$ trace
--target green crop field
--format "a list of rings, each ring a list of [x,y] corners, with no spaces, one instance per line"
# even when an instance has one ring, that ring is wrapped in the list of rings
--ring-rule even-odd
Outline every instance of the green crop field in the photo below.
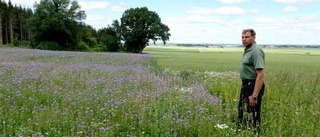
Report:
[[[149,46],[143,51],[151,54],[156,57],[159,65],[164,68],[168,68],[181,70],[210,71],[238,71],[239,65],[242,55],[244,48],[215,48],[193,47],[185,48],[187,47],[161,46]],[[320,49],[298,49],[294,48],[290,49],[283,48],[265,49],[267,70],[271,69],[284,70],[299,69],[314,70],[318,70],[315,68],[320,67],[320,61],[318,60],[320,57]],[[286,67],[282,67],[285,65]]]
[[[320,83],[320,49],[276,48],[265,48],[266,62],[266,67],[265,71],[266,75],[265,81],[266,85],[266,91],[263,99],[262,114],[262,136],[318,136],[320,133],[320,103],[319,99]],[[233,127],[234,123],[231,122],[236,116],[237,101],[239,96],[240,82],[238,71],[243,50],[243,48],[203,48],[195,47],[187,48],[181,47],[149,46],[144,51],[151,54],[158,60],[158,65],[164,69],[186,78],[186,79],[199,81],[206,86],[212,95],[218,95],[224,101],[223,118],[216,120]],[[230,131],[230,129],[220,129],[222,133]],[[247,136],[246,132],[238,136]],[[229,135],[233,133],[226,133],[222,135]]]
[[[0,48],[0,136],[95,136],[99,137],[112,136],[144,136],[148,137],[159,136],[163,137],[172,136],[237,136],[242,137],[253,136],[253,132],[248,129],[239,133],[235,133],[237,110],[237,103],[239,95],[240,83],[238,71],[243,48],[186,48],[170,46],[148,46],[143,52],[149,54],[103,53],[93,53],[39,50],[16,48]],[[320,93],[320,50],[312,49],[265,49],[266,57],[266,91],[263,99],[261,136],[273,137],[284,136],[320,136]]]

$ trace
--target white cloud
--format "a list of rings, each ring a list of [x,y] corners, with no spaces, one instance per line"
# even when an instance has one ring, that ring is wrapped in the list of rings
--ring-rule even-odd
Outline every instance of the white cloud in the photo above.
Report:
[[[300,16],[290,17],[284,18],[281,20],[287,24],[295,25],[298,24],[305,24],[305,26],[308,26],[308,24],[313,23],[318,23],[320,26],[319,17],[320,16],[316,16],[308,15],[310,16],[304,15],[305,16]]]
[[[168,25],[170,29],[171,37],[169,42],[178,43],[239,43],[242,41],[239,38],[241,34],[241,30],[246,26],[249,26],[242,20],[227,19],[219,18],[219,16],[214,16],[196,15],[192,15],[185,18],[179,17],[181,18],[165,18],[164,24]]]
[[[206,16],[196,15],[191,15],[187,17],[186,20],[188,22],[201,23],[205,23],[209,22],[209,20]]]
[[[237,7],[232,7],[234,6],[230,7],[226,6],[227,7],[221,7],[216,9],[215,12],[215,13],[225,15],[235,15],[244,14],[247,12],[241,8]]]
[[[254,19],[254,22],[261,23],[271,23],[276,22],[276,20],[272,18],[266,18],[268,17],[264,18],[258,18]]]
[[[313,2],[318,0],[273,0],[274,2],[279,3],[293,4],[298,3],[300,3]]]
[[[250,0],[219,0],[221,3],[226,4],[236,4],[243,3],[248,1]]]
[[[253,9],[249,11],[250,13],[257,14],[259,13],[259,10],[257,9]]]
[[[110,8],[114,11],[119,12],[124,12],[127,8],[127,3],[123,2],[121,2],[117,5],[111,7],[113,8]]]
[[[280,21],[276,19],[272,18],[265,17],[263,18],[257,18],[253,20],[252,24],[254,28],[259,28],[265,31],[269,31],[282,30],[280,29],[283,25],[284,24]]]
[[[87,16],[87,20],[94,21],[100,21],[104,19],[104,17],[99,15],[89,15],[91,16]]]
[[[104,27],[108,26],[104,24],[106,24],[105,17],[99,15],[95,15],[89,14],[87,17],[87,18],[84,22],[89,25],[90,25],[94,28],[99,29],[103,27]]]
[[[189,7],[191,8],[187,9],[187,13],[190,14],[209,14],[213,13],[213,10],[209,8],[199,7]]]
[[[112,8],[112,11],[120,12],[124,12],[126,9],[126,8],[118,5],[114,6],[112,6],[111,10]]]
[[[80,1],[78,2],[81,7],[82,10],[91,10],[102,9],[107,8],[110,4],[108,2],[104,2],[92,1],[90,2]]]
[[[294,12],[299,10],[298,7],[292,6],[288,6],[284,8],[284,11],[289,12]]]
[[[314,44],[319,43],[317,38],[318,36],[317,31],[314,30],[320,29],[319,28],[320,24],[319,20],[319,16],[292,16],[294,17],[275,18],[271,17],[259,18],[254,19],[252,23],[251,23],[253,28],[256,29],[258,37],[256,38],[259,38],[258,43],[271,44]]]

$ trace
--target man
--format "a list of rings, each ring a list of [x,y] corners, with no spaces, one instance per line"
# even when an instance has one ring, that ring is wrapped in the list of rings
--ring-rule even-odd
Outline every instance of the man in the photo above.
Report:
[[[260,113],[263,93],[265,88],[264,81],[264,72],[265,62],[264,51],[257,45],[255,41],[256,35],[255,31],[252,29],[245,29],[242,33],[242,43],[245,48],[244,53],[242,59],[240,70],[240,77],[242,80],[242,84],[239,102],[238,107],[238,129],[242,129],[248,126],[258,132],[259,132],[260,118]]]

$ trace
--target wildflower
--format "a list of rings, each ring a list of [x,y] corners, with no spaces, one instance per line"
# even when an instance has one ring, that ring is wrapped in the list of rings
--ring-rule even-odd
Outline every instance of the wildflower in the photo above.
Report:
[[[216,127],[215,128],[225,129],[229,127],[225,124],[218,124],[214,126]]]

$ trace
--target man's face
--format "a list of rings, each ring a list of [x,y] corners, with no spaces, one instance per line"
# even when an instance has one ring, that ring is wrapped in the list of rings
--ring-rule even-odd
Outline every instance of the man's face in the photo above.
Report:
[[[242,44],[246,47],[250,47],[254,42],[255,41],[255,37],[251,36],[251,32],[247,32],[243,34],[242,35]]]

